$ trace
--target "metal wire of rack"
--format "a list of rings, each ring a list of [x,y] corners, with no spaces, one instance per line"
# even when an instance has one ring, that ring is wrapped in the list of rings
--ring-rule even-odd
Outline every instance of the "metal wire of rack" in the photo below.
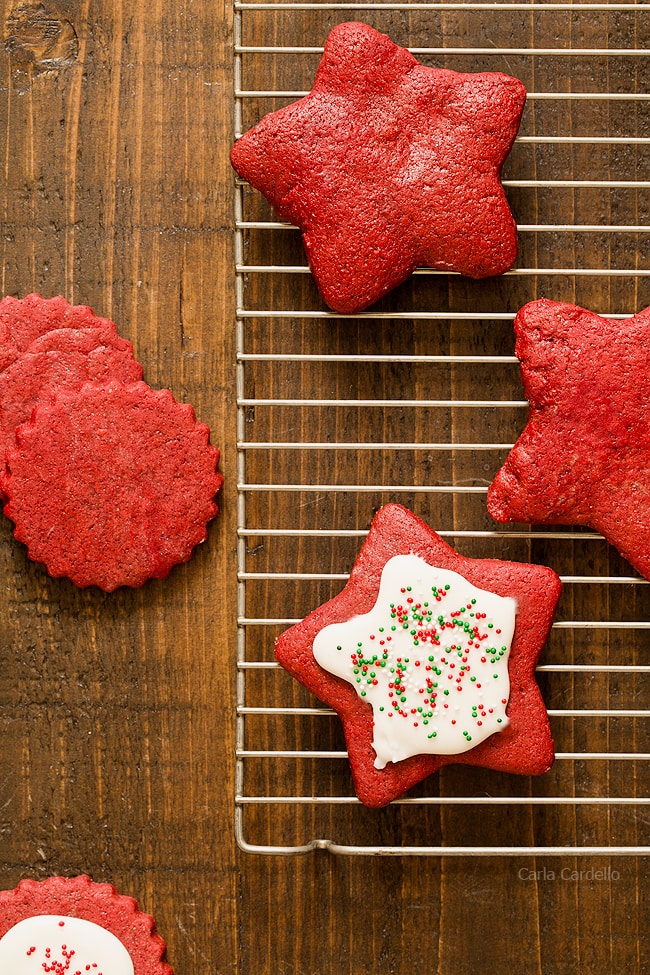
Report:
[[[650,230],[650,84],[645,84],[650,5],[621,3],[369,3],[365,4],[237,2],[234,17],[235,138],[267,112],[307,93],[329,27],[342,20],[365,19],[428,63],[466,70],[506,70],[528,80],[527,112],[502,180],[516,210],[522,244],[519,262],[501,283],[470,295],[443,273],[420,268],[395,299],[355,317],[326,311],[315,295],[296,229],[280,222],[251,188],[235,180],[235,262],[238,422],[238,585],[236,839],[249,852],[292,855],[319,849],[350,855],[647,855],[640,808],[647,805],[649,663],[643,661],[650,628],[650,588],[593,531],[492,525],[481,510],[491,475],[514,441],[526,411],[510,334],[516,307],[543,292],[622,320],[650,303],[648,246]],[[336,716],[297,688],[272,659],[274,636],[342,587],[376,503],[403,501],[467,554],[546,562],[558,570],[570,596],[538,669],[558,748],[554,770],[541,780],[517,782],[450,768],[377,815],[364,809],[351,791]],[[306,457],[324,475],[317,481],[300,479]],[[424,30],[444,36],[444,46],[421,45]],[[603,44],[582,46],[582,34],[594,37],[594,21]],[[494,46],[471,43],[484,35],[487,17]],[[563,46],[553,18],[568,25]],[[469,816],[471,829],[458,826],[458,810]]]

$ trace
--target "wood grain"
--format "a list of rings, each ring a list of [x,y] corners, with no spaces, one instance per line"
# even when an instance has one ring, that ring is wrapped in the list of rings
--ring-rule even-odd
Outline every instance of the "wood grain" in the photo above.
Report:
[[[486,966],[518,975],[648,971],[647,861],[633,857],[410,857],[260,856],[239,852],[234,839],[236,582],[236,437],[232,174],[227,159],[233,132],[232,7],[212,0],[44,0],[43,4],[6,0],[0,6],[4,45],[0,50],[2,294],[61,294],[115,320],[121,334],[132,341],[148,382],[192,404],[222,450],[222,510],[195,557],[163,581],[108,596],[51,579],[27,560],[6,519],[0,526],[0,885],[12,888],[21,878],[85,872],[135,897],[156,919],[175,972],[196,975],[232,972],[337,973],[483,972]],[[417,816],[402,807],[352,820],[347,811],[301,812],[298,825],[303,831],[360,829],[357,838],[387,843],[400,831],[414,843],[469,841],[502,831],[513,843],[611,841],[625,845],[647,842],[647,821],[625,806],[604,820],[587,807],[507,807],[498,812],[443,804]],[[516,434],[522,411],[486,411],[474,431],[465,412],[259,408],[250,414],[250,433],[255,439],[414,442],[475,437],[503,443]],[[250,321],[246,339],[250,350],[311,353],[405,352],[509,353],[513,342],[507,323],[492,322],[487,343],[482,325],[427,323],[413,316],[396,330],[386,323]],[[422,396],[433,382],[441,395],[461,399],[486,378],[467,368],[441,369],[280,362],[253,365],[246,373],[246,396],[262,389],[289,396]],[[510,311],[539,293],[583,302],[605,312],[632,312],[650,302],[647,282],[540,275],[470,287],[462,281],[419,278],[403,286],[385,307],[473,309],[477,301]],[[477,473],[461,450],[439,460],[419,451],[337,453],[334,468],[323,453],[288,450],[250,455],[250,480],[426,485],[434,477],[457,484]],[[519,11],[496,15],[488,28],[491,46],[601,43],[603,32],[643,47],[647,20],[622,11],[608,21]],[[536,91],[595,83],[647,91],[647,61],[565,63],[515,56],[466,60],[470,70],[508,69]],[[559,189],[531,194],[515,188],[510,197],[529,223],[629,219],[648,223],[647,197],[631,189],[610,194]],[[297,506],[295,497],[254,496],[249,503],[250,525],[364,530],[379,497],[322,493]],[[522,144],[508,165],[511,178],[591,171],[647,179],[647,150],[630,144],[592,156],[587,148],[550,144],[534,149]],[[523,237],[523,260],[535,266],[609,266],[646,261],[647,239],[577,238],[552,233]],[[248,539],[247,569],[346,572],[359,544],[353,536],[318,542],[308,536]],[[472,13],[433,7],[425,12],[369,10],[365,19],[412,46],[486,43]],[[246,43],[321,43],[332,23],[351,14],[323,10],[249,13]],[[645,631],[570,635],[554,633],[547,659],[579,662],[644,660]],[[570,575],[589,558],[597,572],[621,571],[620,560],[599,543],[540,540],[505,543],[505,557],[536,559]],[[337,588],[331,582],[260,583],[247,592],[257,616],[302,615]],[[249,276],[246,298],[252,308],[321,308],[309,276]],[[545,680],[549,706],[578,699],[582,707],[647,695],[647,683],[622,689],[614,678]],[[605,776],[610,792],[647,794],[647,772],[639,763],[619,763],[601,768],[560,770],[548,789],[589,790],[591,775]],[[435,525],[482,527],[486,516],[476,500],[404,492],[402,499]],[[570,102],[530,106],[526,132],[549,135],[588,132],[600,107],[577,108]],[[340,747],[340,729],[291,719],[279,726],[269,719],[248,726],[262,747],[284,741]],[[249,65],[250,88],[304,88],[318,61],[312,55]],[[247,260],[298,265],[304,259],[296,233],[273,231],[249,235]],[[647,595],[625,585],[604,596],[604,618],[648,616]],[[591,729],[583,742],[574,726],[559,729],[565,744],[590,748],[606,734],[612,750],[626,749],[625,732],[613,723]],[[296,779],[299,789],[345,791],[347,771],[339,763],[326,775],[305,764]],[[252,819],[250,829],[274,838],[296,834],[296,815],[280,812]],[[622,102],[609,124],[648,135],[648,114]],[[486,787],[470,770],[448,770],[429,792]],[[259,689],[272,700],[305,703],[305,695],[281,674]],[[504,399],[521,395],[516,367],[490,380]],[[570,585],[563,607],[564,619],[580,618],[586,593]],[[269,659],[273,632],[251,630],[251,651]],[[251,99],[245,103],[244,128],[277,103]],[[262,791],[277,785],[261,765],[250,785]],[[490,544],[469,541],[467,554],[493,554]],[[647,751],[647,730],[637,722],[634,746]],[[249,213],[269,216],[262,202],[249,193]]]
[[[108,596],[48,578],[13,539],[7,519],[1,524],[2,598],[0,649],[1,796],[0,873],[2,887],[12,887],[21,877],[84,872],[134,896],[156,919],[175,971],[220,972],[236,967],[235,870],[232,823],[233,675],[230,658],[235,579],[232,476],[207,542],[166,580]],[[193,405],[222,451],[222,470],[233,469],[233,383],[230,174],[223,148],[230,138],[232,107],[228,89],[230,18],[228,9],[213,3],[116,3],[3,4],[4,44],[0,50],[2,85],[2,293],[62,295],[116,321],[120,333],[132,342],[148,382]]]

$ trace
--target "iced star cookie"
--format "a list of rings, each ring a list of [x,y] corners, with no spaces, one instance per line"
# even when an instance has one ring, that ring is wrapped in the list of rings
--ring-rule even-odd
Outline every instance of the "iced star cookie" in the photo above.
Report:
[[[574,305],[541,299],[525,305],[515,317],[516,349],[529,408],[528,422],[488,490],[487,507],[494,520],[589,526],[604,536],[643,576],[650,579],[650,427],[647,420],[650,397],[650,308],[624,321],[609,319]]]
[[[385,805],[446,764],[459,763],[528,775],[545,773],[554,761],[554,748],[547,714],[535,678],[535,668],[549,632],[562,587],[557,575],[547,567],[493,560],[470,559],[457,553],[420,519],[403,507],[390,504],[378,511],[343,591],[277,638],[275,653],[280,664],[341,716],[355,789],[360,800],[370,807]]]
[[[80,389],[62,389],[53,397],[38,404],[29,421],[17,427],[15,444],[6,451],[7,470],[0,485],[8,500],[4,512],[15,524],[15,537],[26,545],[30,559],[43,563],[51,576],[68,578],[80,587],[95,585],[108,592],[122,586],[140,587],[147,579],[167,577],[172,567],[189,559],[195,546],[207,538],[207,525],[217,513],[216,495],[224,481],[217,469],[220,451],[210,443],[208,426],[197,421],[192,406],[178,403],[168,390],[155,391],[143,382],[126,383],[114,381],[85,383]]]
[[[299,227],[314,278],[325,302],[335,311],[353,314],[369,306],[406,279],[420,265],[477,278],[501,274],[513,266],[517,255],[517,230],[501,182],[501,170],[517,133],[527,94],[521,81],[497,72],[465,74],[422,66],[408,51],[365,24],[355,22],[339,25],[330,32],[311,92],[300,100],[266,116],[236,142],[230,155],[234,169],[265,196],[280,218]]]
[[[118,893],[112,885],[93,883],[86,875],[72,878],[55,877],[42,881],[23,880],[14,890],[0,891],[0,972],[12,975],[41,975],[44,971],[58,975],[86,975],[89,971],[99,975],[174,975],[165,959],[166,945],[156,932],[153,918],[139,910],[136,899]]]

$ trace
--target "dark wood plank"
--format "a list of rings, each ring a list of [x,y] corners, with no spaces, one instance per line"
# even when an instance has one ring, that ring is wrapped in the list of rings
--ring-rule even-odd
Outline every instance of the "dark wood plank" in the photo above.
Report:
[[[109,596],[48,578],[13,539],[7,519],[0,526],[2,572],[0,740],[0,882],[10,888],[21,878],[84,872],[133,896],[155,917],[175,971],[213,972],[231,970],[235,963],[235,876],[232,812],[234,568],[233,383],[230,172],[223,148],[231,137],[232,107],[228,92],[230,20],[227,9],[218,4],[65,2],[1,5],[4,44],[0,49],[3,176],[2,293],[63,295],[115,320],[121,334],[132,342],[150,385],[168,388],[211,427],[213,442],[225,448],[221,466],[231,474],[207,542],[166,580]]]

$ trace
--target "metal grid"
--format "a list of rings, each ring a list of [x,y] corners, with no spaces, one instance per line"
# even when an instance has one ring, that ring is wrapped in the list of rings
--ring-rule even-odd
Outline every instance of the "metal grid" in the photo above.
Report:
[[[279,222],[257,194],[236,180],[236,260],[238,416],[238,607],[236,836],[242,850],[288,855],[319,848],[345,854],[522,855],[647,853],[639,813],[649,796],[638,788],[648,755],[646,708],[650,664],[642,662],[650,631],[649,587],[592,532],[491,525],[478,513],[490,480],[521,426],[526,407],[507,333],[522,295],[568,298],[609,316],[624,318],[650,303],[646,254],[650,222],[650,96],[643,82],[650,7],[642,4],[476,4],[313,4],[235,3],[235,138],[265,112],[307,93],[331,21],[362,19],[387,33],[408,14],[477,16],[476,34],[460,45],[408,46],[421,60],[462,70],[502,70],[529,79],[527,110],[503,182],[516,204],[522,252],[516,268],[504,277],[504,291],[480,292],[472,304],[436,303],[449,277],[424,268],[394,304],[349,319],[356,329],[367,319],[384,336],[402,327],[412,341],[382,346],[381,336],[370,352],[323,336],[322,352],[303,352],[297,334],[340,325],[346,317],[325,310],[314,294],[296,230]],[[300,592],[285,603],[305,613],[340,589],[367,527],[373,504],[396,500],[414,508],[465,554],[537,560],[556,567],[572,596],[566,613],[559,615],[539,671],[556,740],[558,769],[541,783],[488,781],[449,777],[369,818],[349,788],[333,713],[301,695],[272,659],[273,638],[301,616],[267,611],[278,588]],[[444,827],[460,808],[486,811],[493,828],[479,841]],[[486,21],[503,15],[521,19],[509,46],[472,45]],[[301,456],[309,455],[325,473],[334,462],[354,475],[342,481],[301,482]],[[392,398],[385,371],[398,369],[415,375],[412,398]],[[579,41],[587,20],[603,18],[602,46],[585,48]],[[525,814],[528,843],[499,828],[504,816]],[[490,399],[475,395],[476,376],[488,374],[504,380]],[[257,41],[265,19],[277,18],[277,46]],[[553,826],[553,814],[570,808],[573,827],[568,838]],[[563,40],[544,45],[554,17],[571,26]],[[293,17],[309,32],[314,44],[292,44]],[[414,813],[426,824],[411,843],[404,841],[404,822],[412,829]],[[592,125],[597,105],[601,126],[581,133],[578,117],[583,112]],[[556,78],[555,90],[536,89],[529,78]],[[423,458],[442,469],[439,478],[421,475]],[[270,79],[262,89],[247,81],[253,71]],[[434,398],[422,393],[440,380],[444,395]],[[490,338],[477,349],[477,329],[489,326]],[[340,369],[358,379],[347,385],[332,376]],[[285,562],[277,563],[272,551],[281,540]],[[308,507],[324,509],[310,521],[301,512]],[[376,461],[379,452],[394,458],[391,467]],[[295,435],[286,437],[288,417],[295,418]],[[631,817],[639,842],[629,843]],[[562,176],[565,159],[571,159],[570,178]],[[434,333],[440,345],[424,351]],[[572,220],[556,221],[568,208]],[[372,432],[380,414],[382,434]]]

